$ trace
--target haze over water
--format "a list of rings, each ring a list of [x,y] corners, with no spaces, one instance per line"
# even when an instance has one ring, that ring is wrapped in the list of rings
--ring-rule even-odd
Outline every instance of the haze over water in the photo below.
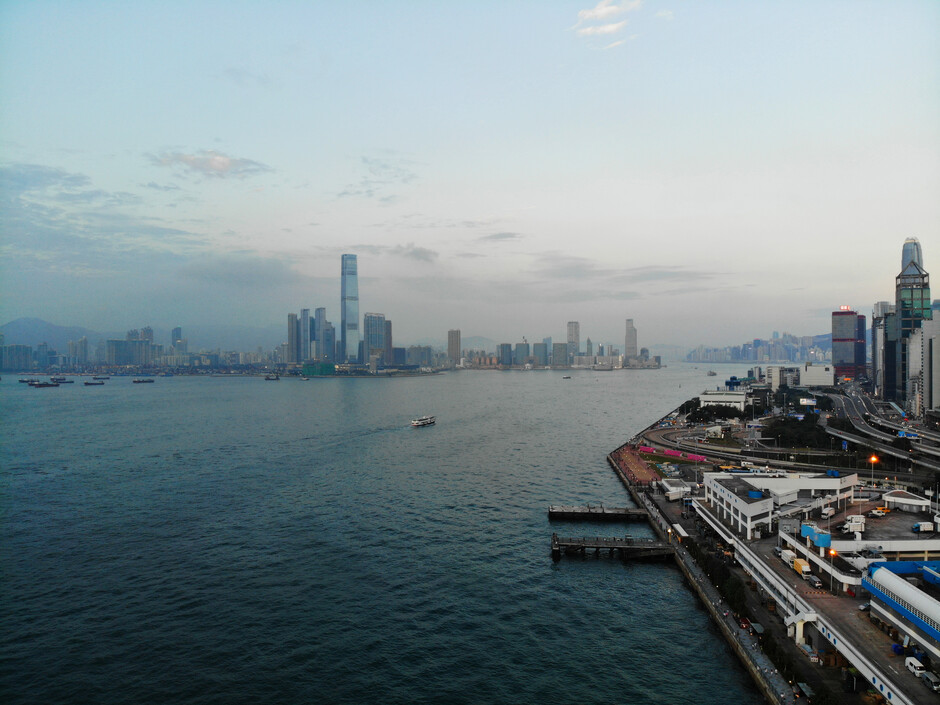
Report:
[[[686,364],[655,371],[574,372],[564,381],[561,372],[468,372],[398,380],[348,379],[266,382],[259,378],[158,378],[154,385],[132,385],[130,378],[113,378],[103,387],[28,388],[9,377],[0,382],[2,510],[0,533],[0,686],[5,702],[386,703],[686,702],[762,702],[672,565],[569,559],[553,565],[547,548],[551,532],[648,535],[647,526],[549,524],[545,511],[551,503],[628,504],[628,497],[605,462],[605,454],[687,398],[743,369],[720,367],[718,379]],[[408,420],[425,412],[438,415],[437,426],[412,430]]]

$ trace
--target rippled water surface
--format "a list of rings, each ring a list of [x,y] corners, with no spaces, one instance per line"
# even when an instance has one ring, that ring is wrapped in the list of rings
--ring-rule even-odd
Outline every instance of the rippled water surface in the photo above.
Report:
[[[467,372],[397,380],[326,380],[265,382],[260,378],[158,378],[154,385],[133,385],[130,378],[113,378],[103,387],[28,388],[9,375],[0,382],[0,510],[0,688],[5,703],[323,703],[758,702],[762,701],[672,565],[567,559],[553,565],[548,548],[550,533],[645,533],[646,526],[549,525],[545,511],[550,503],[629,503],[604,455],[658,417],[718,379],[685,364],[657,371],[575,372],[565,381],[560,372]],[[437,426],[413,430],[408,420],[425,412],[438,415]]]

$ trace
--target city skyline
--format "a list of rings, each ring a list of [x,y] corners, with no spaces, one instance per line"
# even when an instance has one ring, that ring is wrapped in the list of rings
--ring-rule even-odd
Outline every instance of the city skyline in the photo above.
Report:
[[[773,328],[822,334],[839,304],[867,314],[875,301],[891,299],[897,243],[912,235],[935,250],[940,220],[940,70],[935,59],[940,7],[930,2],[691,6],[651,2],[441,6],[431,15],[418,6],[371,7],[365,20],[349,8],[276,3],[235,9],[206,4],[59,5],[37,2],[0,8],[0,133],[2,137],[0,321],[29,317],[119,331],[142,323],[193,330],[212,323],[270,326],[301,301],[323,306],[339,321],[335,263],[343,252],[369,256],[368,275],[358,279],[363,304],[392,318],[400,340],[440,339],[452,328],[497,339],[564,337],[564,320],[577,320],[593,340],[623,341],[623,318],[634,317],[648,341],[666,345],[723,345]]]

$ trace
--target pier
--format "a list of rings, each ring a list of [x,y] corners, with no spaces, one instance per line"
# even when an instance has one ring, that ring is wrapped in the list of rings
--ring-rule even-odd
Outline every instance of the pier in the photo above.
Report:
[[[640,508],[614,507],[606,507],[602,504],[598,506],[588,504],[584,506],[550,506],[548,510],[549,520],[572,520],[609,522],[648,521],[649,517],[647,510]]]
[[[630,536],[618,537],[582,537],[574,538],[560,537],[553,532],[551,540],[552,559],[556,561],[560,560],[562,553],[569,555],[575,554],[586,555],[588,551],[593,550],[598,557],[602,551],[607,551],[609,556],[618,555],[624,560],[646,560],[670,556],[674,554],[674,548],[671,544],[653,539],[634,538]]]

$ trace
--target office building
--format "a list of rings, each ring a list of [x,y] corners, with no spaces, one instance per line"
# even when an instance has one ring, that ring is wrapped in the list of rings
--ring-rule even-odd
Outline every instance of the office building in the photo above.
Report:
[[[385,321],[385,341],[384,360],[385,364],[389,365],[393,364],[394,356],[393,350],[392,325],[391,320],[387,319]]]
[[[567,323],[567,343],[568,357],[570,359],[579,354],[580,350],[580,326],[578,321],[571,321]],[[556,360],[555,365],[559,364]]]
[[[632,319],[626,319],[625,325],[624,358],[628,360],[632,358],[636,358],[638,354],[637,341],[637,332]]]
[[[902,259],[909,258],[896,278],[896,293],[894,319],[895,358],[894,363],[895,370],[894,389],[890,390],[886,387],[886,398],[901,402],[906,401],[909,375],[909,341],[914,331],[920,328],[924,321],[932,319],[929,276],[922,266],[922,256],[920,244],[915,238],[908,238],[905,242],[902,251]]]
[[[288,313],[287,330],[287,340],[284,361],[288,364],[297,364],[300,360],[299,333],[299,323],[297,313]]]
[[[894,305],[886,301],[874,303],[870,335],[871,339],[871,381],[873,394],[878,397],[883,397],[887,370],[886,359],[888,355],[886,348],[886,327],[887,317],[894,312]],[[893,351],[890,355],[892,362],[890,366],[891,372],[890,378],[893,379],[893,364],[894,356]]]
[[[515,349],[513,363],[520,366],[525,364],[527,362],[530,355],[530,345],[526,342],[516,343]]]
[[[544,342],[533,344],[533,351],[532,351],[535,363],[539,366],[546,367],[549,365],[549,345]]]
[[[497,352],[498,364],[507,367],[511,366],[513,361],[512,349],[512,345],[508,343],[502,343],[498,345]]]
[[[299,326],[299,355],[300,361],[308,361],[311,357],[311,351],[310,347],[311,339],[311,327],[310,310],[306,308],[302,308],[300,313]]]
[[[372,313],[366,313],[363,318],[363,353],[362,362],[365,363],[369,361],[374,357],[384,359],[386,345],[386,320],[384,314]]]
[[[461,353],[461,331],[458,329],[453,329],[448,331],[448,358],[451,366],[455,366],[460,363]]]
[[[865,317],[852,310],[847,306],[841,306],[839,310],[833,312],[831,317],[832,345],[832,360],[835,371],[836,377],[840,379],[858,379],[865,376],[866,361],[865,356]]]
[[[340,362],[357,362],[360,345],[358,275],[357,256],[353,254],[343,254],[341,260],[341,317]]]
[[[561,368],[567,368],[569,365],[569,359],[568,352],[569,348],[566,343],[552,343],[552,358],[551,363],[552,367]]]

